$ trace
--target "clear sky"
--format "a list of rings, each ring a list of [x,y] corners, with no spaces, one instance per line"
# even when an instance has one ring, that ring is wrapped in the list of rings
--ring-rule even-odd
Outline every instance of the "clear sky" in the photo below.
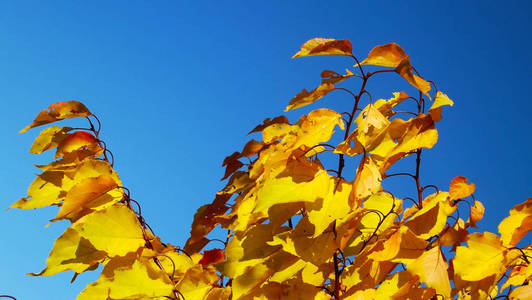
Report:
[[[27,152],[39,129],[20,135],[18,131],[31,122],[38,112],[56,101],[75,99],[84,102],[103,122],[102,136],[114,153],[116,169],[135,199],[141,202],[146,220],[165,241],[183,246],[196,208],[210,201],[223,184],[221,163],[224,157],[241,148],[249,138],[246,134],[265,118],[281,115],[289,100],[303,88],[312,89],[318,85],[320,72],[325,68],[341,72],[353,63],[345,57],[315,57],[290,59],[304,41],[314,37],[346,38],[352,41],[355,55],[363,59],[373,46],[391,42],[399,43],[410,55],[413,66],[455,101],[455,107],[444,110],[444,119],[438,125],[440,138],[436,147],[423,153],[422,178],[424,184],[435,184],[446,190],[451,179],[458,175],[466,176],[477,185],[476,198],[486,205],[485,219],[479,223],[480,230],[496,231],[496,224],[506,216],[510,208],[532,196],[530,183],[531,149],[531,28],[530,1],[380,1],[259,1],[200,1],[14,1],[2,1],[0,5],[0,100],[3,108],[0,113],[1,158],[4,171],[0,173],[1,204],[5,208],[24,195],[38,170],[32,165],[49,161],[51,156],[38,157]],[[31,211],[0,211],[1,245],[0,294],[9,294],[21,299],[74,299],[87,283],[96,280],[95,274],[85,274],[70,285],[71,272],[50,277],[29,277],[24,273],[41,271],[54,240],[65,230],[66,224],[54,223],[48,228],[43,228],[56,213],[55,208]],[[374,97],[389,98],[393,91],[415,92],[407,83],[392,80],[368,86]],[[337,95],[286,114],[292,121],[312,109],[326,106],[340,109],[350,102]]]

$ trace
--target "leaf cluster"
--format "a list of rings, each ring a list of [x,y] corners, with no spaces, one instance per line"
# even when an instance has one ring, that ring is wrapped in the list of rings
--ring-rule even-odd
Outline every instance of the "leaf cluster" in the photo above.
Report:
[[[363,61],[357,59],[348,40],[315,38],[304,43],[295,57],[318,55],[341,55],[353,58],[355,65],[344,74],[329,70],[322,71],[320,85],[311,91],[304,90],[288,102],[287,111],[313,104],[334,90],[346,93],[353,105],[351,112],[340,113],[326,108],[315,109],[292,123],[284,116],[266,119],[249,133],[261,135],[224,160],[226,184],[211,203],[201,206],[195,214],[188,241],[182,248],[161,241],[143,218],[140,207],[113,169],[112,155],[99,136],[100,122],[83,104],[73,101],[54,103],[23,130],[69,118],[85,117],[90,128],[51,127],[44,129],[29,150],[37,153],[56,148],[55,161],[39,167],[42,171],[28,189],[28,196],[17,201],[10,207],[24,209],[58,205],[58,213],[50,222],[68,220],[72,225],[57,239],[42,271],[31,275],[45,276],[72,269],[76,275],[103,266],[99,279],[80,293],[78,299],[491,299],[499,297],[523,300],[532,294],[530,282],[532,245],[516,247],[532,227],[532,198],[515,206],[499,226],[499,234],[472,232],[484,214],[484,205],[473,197],[475,185],[462,176],[452,178],[447,192],[431,184],[423,185],[420,170],[422,150],[432,148],[438,140],[437,122],[441,121],[443,106],[453,106],[453,101],[430,81],[425,80],[412,65],[409,57],[399,45],[392,43],[375,47]],[[391,98],[374,100],[366,86],[371,77],[398,74],[416,89],[415,97],[402,91],[393,92]],[[401,198],[383,187],[384,182],[398,176],[412,178],[412,197]],[[413,158],[413,171],[391,173],[392,165]],[[355,92],[343,86],[347,80],[361,80],[360,88]],[[225,240],[211,238],[216,227],[226,230]],[[223,248],[209,248],[211,241],[222,242]],[[357,162],[356,168],[346,167],[346,160]],[[380,69],[367,71],[369,64]],[[342,141],[333,144],[333,135]],[[336,167],[326,166],[333,159]]]

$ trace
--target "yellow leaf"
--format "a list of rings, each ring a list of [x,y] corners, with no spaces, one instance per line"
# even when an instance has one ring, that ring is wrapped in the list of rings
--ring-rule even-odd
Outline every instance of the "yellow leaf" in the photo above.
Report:
[[[311,104],[318,100],[329,93],[335,89],[335,85],[327,83],[322,83],[315,89],[309,92],[305,88],[298,94],[290,100],[289,105],[286,107],[285,112]]]
[[[473,183],[467,183],[468,181],[466,177],[461,176],[457,176],[451,181],[450,185],[450,189],[449,192],[451,199],[455,200],[456,199],[464,198],[469,196],[474,193],[475,188],[475,184]]]
[[[452,205],[452,202],[447,192],[441,192],[427,196],[423,204],[423,208],[415,213],[404,225],[411,229],[414,234],[423,239],[427,239],[440,233],[444,228],[448,217],[457,209],[457,205]]]
[[[360,231],[369,237],[375,230],[380,222],[382,222],[377,231],[377,234],[381,233],[392,225],[395,219],[402,209],[402,200],[394,197],[386,192],[379,192],[374,194],[363,202],[363,207],[367,212],[362,219]],[[387,217],[383,220],[383,216]]]
[[[361,161],[356,174],[355,179],[353,183],[352,195],[355,200],[360,200],[372,195],[381,190],[381,185],[382,175],[378,167],[370,156],[365,155]]]
[[[354,72],[353,74],[349,69],[346,69],[346,75],[342,75],[338,73],[333,71],[327,70],[322,71],[321,75],[322,79],[322,83],[333,84],[341,82],[350,77],[354,76]]]
[[[87,215],[77,221],[72,227],[79,232],[81,236],[87,239],[93,244],[96,249],[106,251],[110,257],[117,256],[123,256],[130,252],[134,252],[145,244],[140,224],[135,214],[130,209],[123,205],[116,205],[103,210],[97,211]]]
[[[353,207],[349,202],[349,197],[352,187],[351,183],[341,179],[330,178],[330,187],[327,196],[321,200],[321,198],[314,202],[307,202],[305,205],[308,215],[309,222],[314,225],[314,237],[320,235],[334,220],[343,218],[351,211]]]
[[[512,290],[508,296],[509,300],[517,300],[532,299],[532,285],[525,285]]]
[[[428,286],[433,288],[440,294],[444,296],[444,298],[450,298],[451,293],[451,289],[447,272],[448,266],[442,255],[439,247],[433,247],[433,248],[424,252],[421,256],[407,264],[407,269],[411,274],[419,276],[421,282],[425,282]]]
[[[381,112],[384,116],[389,117],[396,113],[391,110],[391,109],[405,100],[409,98],[409,96],[404,92],[395,92],[393,93],[394,97],[387,100],[383,99],[378,99],[373,105]]]
[[[505,289],[511,285],[516,286],[516,287],[525,284],[526,281],[532,279],[532,264],[529,263],[528,265],[518,265],[514,267],[513,268],[511,272],[509,273],[508,278],[503,285],[502,285],[500,290],[501,292]]]
[[[11,205],[10,208],[31,209],[43,207],[60,203],[64,198],[66,194],[64,187],[69,185],[69,183],[73,181],[65,175],[64,172],[56,171],[46,171],[37,176],[28,189],[28,196],[20,199]]]
[[[176,287],[183,295],[185,299],[205,299],[215,283],[219,278],[214,269],[210,268],[204,268],[200,265],[195,265],[195,266],[187,270],[183,278]]]
[[[318,265],[331,259],[337,247],[333,232],[325,232],[314,238],[314,227],[309,221],[307,217],[301,219],[293,230],[275,235],[272,242],[268,242],[269,245],[274,246],[280,245],[284,251],[301,258],[303,260]]]
[[[504,246],[508,247],[512,247],[516,245],[532,228],[532,198],[530,198],[524,202],[513,207],[510,211],[510,215],[501,221],[498,227],[499,232],[501,235],[502,242]]]
[[[418,276],[412,276],[409,272],[405,271],[400,271],[388,276],[386,280],[382,282],[376,290],[376,300],[385,300],[392,299],[390,300],[406,299],[405,295],[406,296],[409,292],[412,286],[418,282]]]
[[[36,138],[29,151],[31,153],[38,154],[42,152],[55,147],[66,137],[68,131],[73,129],[69,127],[64,127],[52,126],[43,130],[42,130],[38,137]]]
[[[274,124],[289,124],[289,122],[286,116],[278,116],[273,119],[267,118],[264,120],[262,124],[258,125],[252,130],[247,134],[250,134],[256,132],[262,131],[269,126],[270,126]]]
[[[40,112],[31,124],[22,129],[20,132],[21,134],[31,128],[39,126],[53,122],[64,119],[78,117],[87,117],[93,114],[83,105],[83,104],[77,101],[69,101],[65,102],[57,102],[50,105],[46,111],[46,109]]]
[[[454,272],[464,280],[471,281],[477,281],[488,277],[494,275],[498,276],[505,272],[508,261],[507,254],[508,250],[503,246],[498,236],[489,232],[483,233],[474,233],[469,235],[467,241],[469,246],[458,246],[456,249],[456,255],[453,262]]]
[[[432,105],[429,110],[429,111],[441,107],[445,105],[453,106],[454,104],[454,102],[445,94],[440,91],[437,91],[434,101]]]
[[[400,75],[415,87],[430,98],[428,91],[430,91],[430,83],[426,81],[422,78],[412,73],[413,68],[410,63],[409,57],[407,55],[397,66],[395,70]]]
[[[469,218],[468,223],[470,227],[475,227],[476,229],[476,223],[482,219],[484,214],[485,209],[483,205],[480,201],[474,200],[474,204],[470,208],[470,214]]]
[[[55,242],[52,250],[46,261],[47,267],[39,273],[31,273],[28,275],[37,276],[47,276],[68,270],[72,270],[77,273],[82,273],[95,264],[96,264],[107,256],[106,252],[97,250],[88,240],[80,236],[77,231],[69,227]]]
[[[160,298],[173,295],[172,291],[174,287],[167,275],[149,260],[115,258],[107,264],[98,281],[88,285],[86,289],[81,292],[77,299],[152,299],[158,297]],[[106,298],[99,297],[99,295],[106,295]],[[117,263],[112,261],[121,260]]]
[[[52,221],[68,218],[77,218],[78,215],[85,210],[107,203],[120,201],[124,196],[120,194],[114,196],[108,193],[112,190],[118,187],[117,183],[111,176],[100,175],[102,176],[87,178],[72,187],[68,192],[56,217]]]
[[[304,56],[321,55],[345,55],[352,56],[352,46],[349,40],[344,39],[340,40],[320,38],[314,38],[309,40],[302,45],[300,51],[295,54],[292,58],[300,57]]]
[[[385,240],[379,240],[374,248],[372,248],[368,258],[378,261],[387,261],[407,263],[420,257],[425,251],[428,242],[414,235],[414,234],[408,227],[402,226]]]
[[[261,189],[257,190],[257,203],[254,211],[259,212],[265,212],[273,205],[282,203],[301,202],[313,202],[319,199],[325,199],[328,193],[330,185],[330,177],[325,170],[320,169],[316,164],[307,163],[303,164],[298,161],[289,161],[282,175],[267,179]]]
[[[308,116],[303,115],[297,123],[292,126],[292,134],[287,136],[283,139],[282,143],[291,149],[296,149],[304,145],[308,147],[312,147],[320,143],[329,141],[334,131],[335,126],[338,125],[344,131],[344,124],[340,114],[332,110],[326,109],[317,109],[309,113]]]
[[[376,46],[370,51],[367,58],[363,60],[360,64],[363,65],[374,65],[388,67],[397,67],[402,60],[406,57],[405,51],[396,43],[388,43],[390,44]]]

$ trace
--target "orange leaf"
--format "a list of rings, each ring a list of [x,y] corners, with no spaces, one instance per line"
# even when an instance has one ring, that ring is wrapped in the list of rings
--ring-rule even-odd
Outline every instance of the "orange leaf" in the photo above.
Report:
[[[94,201],[103,201],[108,202],[112,200],[112,196],[106,194],[110,191],[114,189],[118,186],[116,180],[109,176],[102,175],[97,177],[89,177],[74,186],[68,191],[64,201],[57,215],[53,220],[58,220],[71,217],[80,212],[89,204]],[[103,199],[100,197],[107,195],[110,199]]]
[[[87,117],[93,114],[81,103],[77,101],[68,101],[66,102],[57,102],[50,105],[47,110],[42,110],[37,116],[31,124],[22,129],[19,133],[23,133],[32,128],[60,120],[69,118],[82,117]]]
[[[464,198],[469,196],[474,193],[475,187],[475,183],[471,183],[467,184],[468,180],[466,177],[460,176],[458,176],[454,178],[453,179],[450,184],[450,188],[449,192],[451,199],[456,200],[454,199],[459,199]]]
[[[102,150],[98,143],[97,139],[90,133],[83,131],[75,131],[62,140],[58,145],[55,157],[59,157],[63,156],[68,153],[81,149],[87,149],[97,153]]]
[[[397,67],[400,63],[406,56],[405,52],[398,44],[394,43],[388,43],[390,44],[376,46],[370,51],[367,58],[363,60],[360,64],[363,65],[374,65],[388,67]]]
[[[322,84],[324,83],[333,84],[341,82],[350,77],[354,76],[354,75],[350,70],[346,69],[347,74],[346,75],[342,75],[338,73],[333,71],[327,70],[322,71],[321,75],[322,79]]]
[[[430,91],[430,83],[426,81],[422,78],[418,76],[413,74],[413,68],[410,63],[409,57],[407,55],[396,68],[395,71],[408,81],[411,84],[419,90],[430,98],[428,91]]]
[[[482,219],[485,209],[482,203],[478,201],[474,200],[474,205],[470,207],[470,216],[468,222],[469,226],[477,228],[476,223]]]
[[[290,100],[289,105],[286,107],[285,112],[294,109],[302,107],[313,103],[329,93],[331,91],[335,89],[334,85],[327,83],[323,83],[315,89],[309,92],[305,89]]]
[[[292,58],[300,57],[304,56],[321,55],[343,55],[352,56],[352,46],[349,40],[345,39],[340,40],[320,38],[314,38],[304,43],[301,47],[301,50],[295,54]]]
[[[532,198],[530,198],[524,202],[513,207],[510,211],[510,215],[507,217],[499,224],[498,229],[501,234],[501,239],[504,246],[511,247],[515,246],[532,228]]]
[[[264,146],[264,143],[251,139],[248,143],[247,142],[243,149],[241,155],[243,156],[250,157],[256,154],[261,151],[261,150]]]
[[[202,258],[199,262],[199,264],[205,265],[214,264],[225,260],[225,255],[223,250],[221,249],[213,249],[211,250],[205,250]]]

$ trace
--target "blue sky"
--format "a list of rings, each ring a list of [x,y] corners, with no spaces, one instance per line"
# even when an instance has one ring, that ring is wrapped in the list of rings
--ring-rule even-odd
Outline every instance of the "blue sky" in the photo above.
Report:
[[[315,57],[290,59],[304,41],[314,37],[346,38],[352,41],[355,55],[363,59],[373,46],[391,42],[399,43],[410,56],[413,65],[455,101],[455,107],[445,110],[443,120],[438,125],[440,138],[433,150],[424,151],[421,171],[423,184],[435,184],[446,190],[453,176],[466,176],[477,185],[476,198],[486,205],[485,219],[479,223],[480,231],[493,231],[511,207],[531,196],[529,173],[531,158],[529,89],[532,85],[530,61],[530,4],[526,1],[485,1],[476,3],[460,1],[266,1],[252,3],[248,1],[45,1],[8,1],[0,3],[0,66],[1,136],[4,141],[0,151],[4,168],[0,175],[1,203],[4,208],[23,196],[38,170],[32,165],[49,161],[52,157],[30,155],[28,150],[39,129],[19,136],[18,131],[33,120],[36,114],[53,102],[74,99],[84,102],[103,122],[102,136],[115,155],[115,167],[134,198],[141,202],[146,219],[163,240],[183,246],[196,208],[210,201],[223,185],[221,163],[224,157],[241,148],[249,138],[246,134],[265,118],[281,115],[289,100],[303,88],[312,89],[318,85],[320,71],[330,69],[341,72],[353,63],[345,57]],[[83,275],[70,285],[71,273],[42,278],[23,275],[41,270],[56,237],[64,231],[66,224],[54,224],[48,228],[43,228],[55,214],[54,208],[31,211],[0,211],[2,269],[0,273],[0,294],[9,294],[21,299],[73,299],[96,274]],[[368,87],[376,98],[389,98],[394,91],[414,92],[410,86],[396,78],[372,83]],[[338,94],[286,114],[293,122],[303,113],[324,106],[347,110],[349,101]]]

